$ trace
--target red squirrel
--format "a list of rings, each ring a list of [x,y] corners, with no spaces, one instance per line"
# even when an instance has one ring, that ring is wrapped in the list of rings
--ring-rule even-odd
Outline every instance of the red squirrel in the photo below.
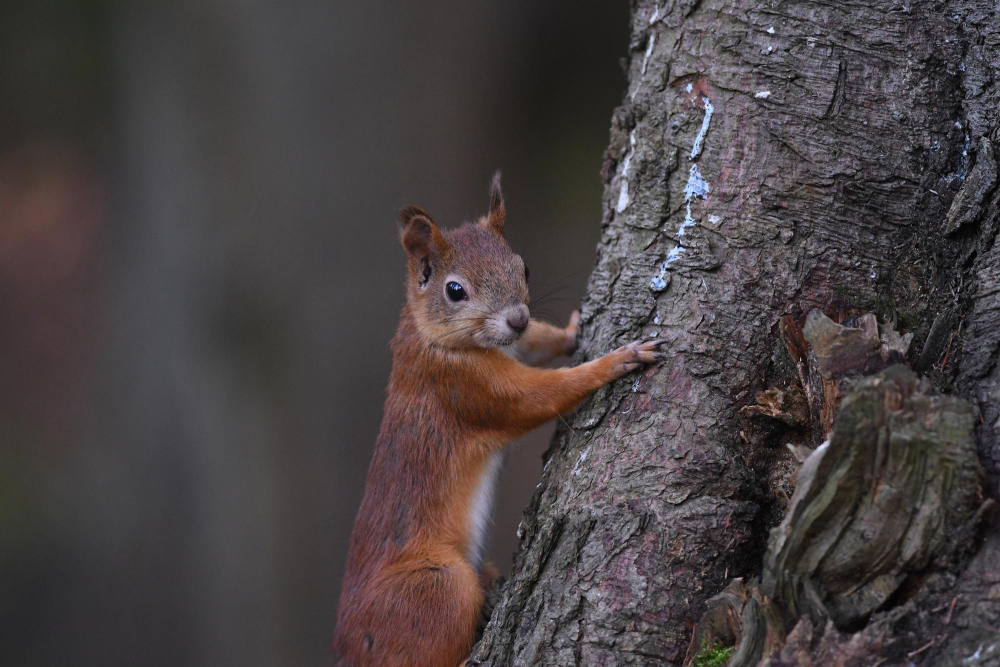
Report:
[[[485,533],[493,492],[506,446],[518,436],[578,406],[591,392],[639,367],[661,359],[657,341],[629,343],[600,358],[571,368],[546,369],[531,367],[575,351],[578,313],[564,329],[529,318],[528,269],[504,238],[506,213],[498,171],[492,182],[489,216],[445,232],[439,229],[426,211],[413,205],[400,210],[402,244],[408,256],[407,298],[392,345],[393,363],[382,422],[351,539],[339,605],[333,651],[340,667],[388,666],[413,667],[463,665],[473,646],[484,598],[484,585],[496,571],[483,563]]]

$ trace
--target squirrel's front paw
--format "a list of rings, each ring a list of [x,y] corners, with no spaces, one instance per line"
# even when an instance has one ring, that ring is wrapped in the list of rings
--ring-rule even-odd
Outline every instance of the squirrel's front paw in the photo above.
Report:
[[[575,352],[578,346],[577,334],[580,315],[579,310],[576,310],[571,314],[569,322],[564,329],[565,337],[566,335],[565,356],[572,356]]]
[[[658,340],[652,341],[637,341],[618,348],[614,353],[618,358],[618,366],[622,374],[632,371],[646,364],[663,360],[666,356],[659,349],[666,341]]]

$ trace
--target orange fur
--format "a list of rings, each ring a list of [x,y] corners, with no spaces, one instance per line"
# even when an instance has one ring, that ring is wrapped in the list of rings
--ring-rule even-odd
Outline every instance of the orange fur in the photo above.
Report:
[[[484,597],[483,585],[489,568],[480,561],[482,527],[473,524],[481,509],[484,474],[496,453],[517,436],[579,405],[588,394],[643,364],[659,359],[655,342],[635,343],[573,368],[538,369],[520,362],[544,363],[576,348],[576,315],[565,330],[532,320],[521,335],[506,325],[528,302],[524,264],[502,239],[506,212],[497,176],[492,189],[490,216],[443,234],[424,211],[413,206],[403,210],[403,244],[409,256],[408,296],[392,346],[393,364],[383,418],[349,548],[333,647],[341,665],[417,667],[460,664],[471,650]],[[455,303],[447,294],[448,282],[460,283],[467,298]]]

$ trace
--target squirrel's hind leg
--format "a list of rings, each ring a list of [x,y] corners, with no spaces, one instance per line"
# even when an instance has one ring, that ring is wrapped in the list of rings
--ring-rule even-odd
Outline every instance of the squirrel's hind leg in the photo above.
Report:
[[[406,665],[416,667],[432,667],[457,664],[469,655],[473,646],[484,598],[478,575],[463,558],[438,559],[416,558],[394,564],[382,573],[372,590],[371,607],[366,615],[370,641],[366,641],[365,651],[369,659],[363,664],[378,665]]]

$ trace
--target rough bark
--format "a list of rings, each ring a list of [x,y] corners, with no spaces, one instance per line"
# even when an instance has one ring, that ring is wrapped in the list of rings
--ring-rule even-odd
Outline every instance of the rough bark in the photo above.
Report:
[[[977,440],[986,496],[996,497],[1000,452],[1000,248],[994,243],[1000,221],[996,166],[1000,97],[1000,22],[993,2],[783,2],[634,1],[628,92],[615,115],[603,171],[606,182],[601,240],[583,309],[579,362],[640,336],[664,338],[669,360],[601,391],[558,432],[522,527],[522,548],[473,659],[489,665],[681,664],[706,603],[735,577],[759,578],[768,534],[789,505],[783,483],[797,464],[786,445],[816,445],[819,414],[805,427],[788,418],[763,425],[744,409],[770,389],[795,386],[813,398],[808,361],[783,329],[800,327],[813,308],[839,320],[873,313],[879,322],[893,322],[898,356],[944,391],[968,399],[978,411]],[[1000,546],[995,525],[987,525],[982,546],[970,533],[966,552],[939,560],[875,607],[875,614],[846,629],[801,620],[771,664],[806,664],[813,661],[948,664],[978,654],[970,664],[1000,659]],[[819,403],[835,405],[834,384]]]

